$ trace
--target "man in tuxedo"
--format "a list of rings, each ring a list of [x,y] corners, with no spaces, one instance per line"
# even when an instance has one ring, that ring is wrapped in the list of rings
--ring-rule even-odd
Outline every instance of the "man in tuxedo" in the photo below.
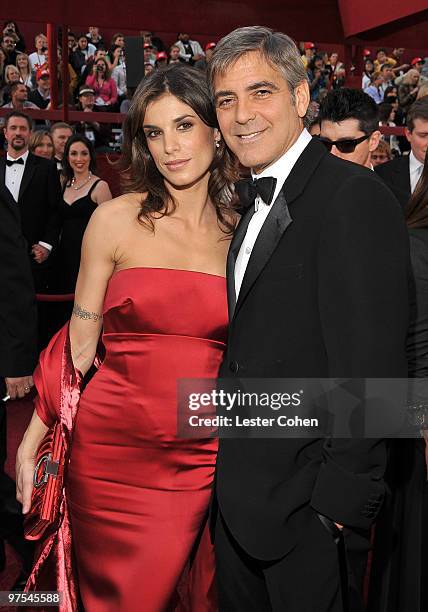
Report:
[[[310,97],[306,73],[293,40],[260,26],[236,29],[220,41],[207,68],[220,128],[227,145],[245,167],[251,169],[252,179],[236,185],[243,208],[248,207],[236,230],[228,255],[227,280],[230,321],[228,346],[218,377],[237,381],[248,378],[324,378],[407,377],[405,346],[408,316],[408,247],[405,223],[398,203],[373,171],[330,155],[325,146],[304,129]],[[212,516],[216,554],[220,611],[336,612],[363,610],[361,562],[353,562],[368,551],[368,532],[381,507],[385,492],[386,441],[350,438],[276,439],[220,438]],[[357,550],[351,550],[354,534],[359,535]]]
[[[428,145],[428,102],[427,98],[421,98],[412,105],[407,115],[405,132],[408,140],[411,146],[411,151],[409,155],[396,158],[384,164],[377,165],[375,170],[390,187],[402,194],[402,199],[406,204],[415,189],[422,172],[426,152]]]
[[[15,203],[10,201],[10,196],[4,184],[0,182],[0,281],[1,290],[0,295],[0,572],[3,568],[5,559],[4,550],[4,540],[8,540],[20,555],[24,563],[24,574],[31,569],[32,550],[24,541],[22,531],[22,517],[21,508],[15,498],[15,482],[4,472],[7,444],[6,408],[3,399],[7,394],[11,399],[22,398],[28,394],[33,385],[32,374],[36,364],[37,354],[37,323],[35,294],[30,262],[27,252],[26,242],[22,234],[19,210]]]
[[[12,111],[6,119],[4,132],[8,145],[7,156],[0,161],[0,182],[9,205],[17,207],[20,215],[23,236],[27,242],[28,251],[32,261],[32,268],[36,291],[42,291],[46,288],[49,256],[58,241],[60,225],[59,212],[59,204],[61,196],[61,189],[58,173],[53,162],[29,153],[28,147],[31,130],[31,119],[26,115],[18,111]]]

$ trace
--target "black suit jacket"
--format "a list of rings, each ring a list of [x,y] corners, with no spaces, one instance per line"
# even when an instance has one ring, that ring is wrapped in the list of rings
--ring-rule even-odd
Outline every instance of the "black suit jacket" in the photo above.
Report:
[[[10,202],[9,193],[4,184],[0,184],[0,300],[0,377],[18,377],[32,374],[36,364],[37,352],[37,327],[35,294],[30,263],[27,252],[27,245],[22,233],[20,215],[16,203]]]
[[[31,154],[28,155],[19,193],[18,202],[16,203],[9,191],[5,186],[6,157],[2,158],[0,162],[0,183],[4,190],[4,196],[11,205],[18,206],[20,212],[23,234],[27,242],[29,253],[34,244],[43,241],[55,247],[58,242],[60,226],[59,203],[62,196],[58,172],[54,162]]]
[[[410,171],[409,166],[409,155],[400,157],[396,158],[390,161],[375,167],[375,171],[385,182],[390,188],[404,209],[411,195]]]
[[[236,231],[228,256],[228,297],[230,305],[230,327],[228,345],[219,376],[225,378],[290,378],[407,377],[405,346],[408,318],[409,253],[407,232],[400,207],[392,194],[372,171],[339,159],[326,152],[322,144],[313,140],[298,159],[260,232],[249,261],[237,302],[234,307],[234,270],[236,258],[245,233],[245,215]],[[279,558],[291,550],[314,511],[351,528],[369,529],[380,508],[385,490],[383,478],[386,462],[386,441],[366,439],[235,439],[220,439],[217,467],[216,486],[217,502],[228,527],[244,549],[256,558],[265,560]]]

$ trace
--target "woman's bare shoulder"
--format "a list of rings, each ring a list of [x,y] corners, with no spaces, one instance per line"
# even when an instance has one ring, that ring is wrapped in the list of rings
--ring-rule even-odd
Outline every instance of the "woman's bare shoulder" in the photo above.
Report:
[[[101,225],[108,225],[112,227],[122,227],[130,222],[134,222],[144,200],[146,194],[138,193],[128,193],[104,202],[100,204],[94,212],[91,218],[95,218],[95,221]]]

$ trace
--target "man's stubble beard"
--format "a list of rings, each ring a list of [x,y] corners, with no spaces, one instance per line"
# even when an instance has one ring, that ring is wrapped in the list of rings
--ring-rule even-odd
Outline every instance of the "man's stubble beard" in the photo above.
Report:
[[[18,145],[18,147],[13,139],[10,145],[16,152],[19,152],[26,148],[26,147],[28,143],[24,141],[22,145]]]

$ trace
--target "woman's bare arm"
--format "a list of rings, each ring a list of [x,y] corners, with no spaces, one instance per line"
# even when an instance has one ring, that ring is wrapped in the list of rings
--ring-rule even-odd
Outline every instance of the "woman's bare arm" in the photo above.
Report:
[[[74,365],[84,376],[89,369],[94,360],[102,326],[102,313],[104,298],[108,282],[114,270],[115,240],[112,219],[112,203],[108,202],[98,207],[92,216],[85,233],[83,241],[79,274],[76,286],[74,307],[70,323],[70,340],[72,357]]]
[[[96,186],[92,194],[92,198],[94,202],[98,205],[102,204],[104,202],[112,199],[112,195],[108,183],[102,179]]]

